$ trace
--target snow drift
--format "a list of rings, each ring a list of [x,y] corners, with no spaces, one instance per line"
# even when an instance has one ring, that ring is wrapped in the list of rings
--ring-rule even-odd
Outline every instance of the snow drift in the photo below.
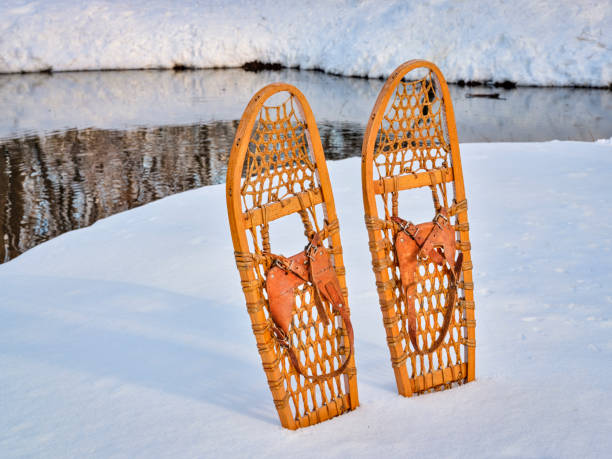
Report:
[[[0,72],[191,67],[202,68],[236,66],[255,61],[312,69],[316,68],[343,75],[386,76],[400,63],[412,58],[423,58],[435,62],[450,81],[470,80],[502,82],[508,80],[523,85],[571,85],[606,86],[612,83],[612,3],[608,1],[577,0],[475,0],[467,2],[448,0],[425,0],[421,2],[349,0],[303,2],[280,8],[275,0],[245,1],[234,0],[173,2],[168,0],[90,1],[74,0],[38,1],[6,0],[0,7]]]

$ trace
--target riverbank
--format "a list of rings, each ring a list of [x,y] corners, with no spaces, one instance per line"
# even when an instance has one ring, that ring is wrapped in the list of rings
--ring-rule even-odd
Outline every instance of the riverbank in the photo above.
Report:
[[[397,0],[381,3],[373,1],[351,1],[294,3],[290,8],[279,8],[276,1],[204,1],[174,2],[167,0],[94,1],[62,0],[39,2],[7,0],[0,7],[0,72],[46,72],[107,69],[195,68],[256,67],[258,62],[273,68],[283,67],[321,70],[333,74],[374,78],[386,77],[403,61],[413,58],[427,59],[437,64],[450,82],[487,82],[510,85],[609,87],[612,82],[612,31],[612,3],[593,0],[522,0],[511,2],[499,0],[461,2],[428,0],[412,4]]]

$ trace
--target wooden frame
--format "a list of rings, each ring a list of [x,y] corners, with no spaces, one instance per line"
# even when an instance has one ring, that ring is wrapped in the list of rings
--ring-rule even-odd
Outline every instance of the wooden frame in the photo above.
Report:
[[[315,120],[307,100],[297,88],[283,83],[275,83],[265,87],[255,94],[247,106],[240,122],[231,151],[227,173],[226,194],[229,221],[236,260],[257,346],[282,426],[291,429],[312,425],[356,408],[358,404],[356,373],[353,353],[343,375],[315,383],[296,373],[283,349],[272,334],[267,295],[264,287],[266,270],[271,266],[267,254],[270,250],[268,223],[298,212],[304,224],[322,235],[331,254],[345,299],[347,295],[341,244],[333,195],[321,142]],[[327,306],[331,324],[325,327],[316,315],[311,292],[306,288],[296,294],[292,338],[302,359],[301,363],[315,373],[339,367],[346,357],[349,341],[340,317]],[[290,96],[282,105],[266,106],[266,100],[279,93],[286,93]],[[299,245],[307,241],[299,232],[294,236]],[[322,215],[324,219],[323,226],[317,222]]]
[[[380,92],[367,124],[362,151],[362,180],[363,200],[373,266],[390,354],[399,393],[405,396],[448,387],[455,383],[473,381],[475,374],[475,331],[474,304],[468,218],[463,176],[453,108],[447,84],[440,70],[432,63],[422,60],[412,60],[401,65],[391,74]],[[388,202],[393,201],[396,213],[398,195],[405,190],[428,186],[445,190],[447,184],[452,185],[454,199],[450,209],[455,218],[455,229],[458,236],[457,247],[463,254],[462,278],[459,284],[459,300],[454,314],[453,323],[441,348],[429,354],[419,355],[406,337],[405,308],[399,288],[399,273],[392,242],[396,229],[389,221]],[[442,282],[445,275],[443,271],[427,274],[427,262],[422,262],[425,272],[420,280],[424,285],[426,277],[440,288],[430,286],[431,292],[423,290],[419,297],[420,323],[424,323],[423,340],[434,339],[435,329],[427,329],[441,310],[440,295],[447,295]],[[410,82],[404,78],[416,69],[427,72],[426,77]],[[385,216],[380,217],[377,200],[384,205]]]

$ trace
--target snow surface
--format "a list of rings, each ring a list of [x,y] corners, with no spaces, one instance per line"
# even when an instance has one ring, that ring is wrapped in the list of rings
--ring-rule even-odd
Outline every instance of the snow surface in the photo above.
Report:
[[[213,186],[185,192],[97,222],[93,226],[64,234],[0,266],[0,457],[281,457],[289,451],[292,457],[330,456],[337,457],[606,457],[612,449],[612,202],[612,146],[605,143],[551,142],[522,144],[465,144],[461,146],[468,197],[474,266],[477,325],[476,381],[447,391],[410,398],[398,397],[383,329],[362,216],[359,157],[329,164],[341,227],[351,307],[356,336],[356,359],[361,407],[353,412],[296,433],[281,429],[259,360],[236,270],[226,216],[224,186]],[[272,241],[287,254],[297,252],[304,244],[295,232]],[[401,212],[416,218],[429,218],[431,204],[426,198]]]
[[[100,69],[169,68],[177,65],[204,68],[241,65],[251,61],[271,62],[347,75],[387,76],[399,63],[412,58],[424,58],[437,63],[449,80],[509,80],[525,85],[575,85],[606,86],[612,83],[612,2],[608,0],[477,0],[458,2],[451,0],[424,0],[420,2],[357,0],[295,2],[290,6],[280,8],[276,0],[220,0],[173,2],[169,0],[61,0],[49,1],[5,0],[0,7],[0,72]]]

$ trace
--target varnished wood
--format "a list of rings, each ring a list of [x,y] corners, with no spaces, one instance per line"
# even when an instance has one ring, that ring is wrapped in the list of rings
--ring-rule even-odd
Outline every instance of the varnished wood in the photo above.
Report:
[[[343,376],[315,383],[300,377],[290,365],[286,353],[278,344],[271,332],[268,304],[263,287],[266,256],[264,236],[259,241],[257,230],[267,232],[268,222],[302,211],[304,206],[311,212],[316,213],[316,206],[321,205],[325,222],[331,222],[327,230],[320,229],[320,234],[325,234],[348,309],[341,241],[337,225],[337,218],[332,190],[319,134],[313,114],[307,100],[297,88],[283,83],[275,83],[265,87],[255,94],[247,106],[239,125],[231,151],[227,174],[226,195],[229,221],[236,258],[248,310],[261,359],[282,426],[291,430],[318,423],[356,408],[358,400],[355,364],[352,355]],[[302,322],[302,310],[312,315],[314,300],[309,289],[295,295],[298,314],[293,315],[299,326],[296,333],[306,332],[306,342],[300,341],[300,349],[305,349],[306,353],[318,343],[325,349],[327,341],[332,342],[331,351],[323,351],[323,356],[315,349],[315,362],[310,363],[312,371],[318,364],[321,368],[341,359],[350,345],[340,317],[329,310],[328,315],[336,320],[320,335],[321,320],[310,315],[307,323]],[[280,175],[275,168],[280,156],[275,156],[274,148],[294,148],[281,146],[304,141],[309,164],[299,161],[284,166],[284,171],[293,167],[313,176],[307,179],[295,177],[296,182],[288,184],[292,191],[287,193],[284,188],[270,184],[274,174]],[[290,99],[276,106],[265,105],[269,98],[278,93],[288,94]],[[264,163],[259,169],[255,167],[243,176],[244,165],[257,166],[251,159],[255,156]],[[275,111],[286,116],[277,126],[267,114]],[[306,240],[300,232],[295,234],[296,247],[304,247]],[[248,186],[251,181],[267,191],[259,193]],[[249,245],[248,233],[254,235],[257,245],[256,249]],[[266,139],[252,140],[263,132]],[[307,190],[302,189],[307,182],[314,182]],[[296,140],[297,130],[305,137]],[[309,332],[314,332],[318,338],[313,341]],[[272,138],[285,135],[282,142]],[[249,197],[254,200],[252,204],[246,203]],[[274,195],[283,189],[283,196]],[[259,142],[252,153],[254,142]]]
[[[424,360],[411,351],[401,327],[402,323],[400,297],[393,292],[396,286],[390,272],[394,268],[392,248],[383,228],[370,222],[385,220],[385,215],[380,216],[377,204],[377,196],[385,200],[394,192],[432,185],[432,181],[453,184],[454,202],[461,203],[465,201],[465,189],[453,108],[447,84],[440,70],[432,63],[421,60],[413,60],[400,65],[389,77],[379,94],[367,124],[362,150],[362,182],[363,200],[373,265],[380,267],[374,270],[388,343],[399,393],[408,397],[414,392],[423,392],[451,382],[466,382],[474,380],[475,336],[474,308],[465,306],[474,304],[468,218],[466,206],[458,206],[455,225],[458,230],[458,248],[462,251],[464,259],[461,284],[463,297],[460,303],[462,328],[461,347],[464,356],[462,363],[454,366],[449,364],[422,374],[414,374],[416,369],[422,368]],[[384,156],[386,151],[376,149],[380,142],[387,139],[381,131],[384,117],[387,121],[392,119],[401,127],[393,128],[405,135],[402,139],[401,151],[413,151],[415,156],[426,153],[432,137],[446,139],[435,148],[444,150],[450,158],[451,166],[435,164],[425,166],[421,162],[416,169],[427,169],[421,173],[403,166],[401,171],[390,172],[384,177],[374,177],[375,155]],[[424,106],[412,105],[396,95],[399,85],[406,91],[411,83],[402,81],[415,69],[426,69],[428,76],[414,82],[415,86],[430,82],[440,94],[436,96],[440,103],[440,125],[417,126],[416,120],[425,118]],[[443,356],[440,351],[431,362],[440,362]],[[390,106],[392,96],[394,105],[399,98],[401,104]],[[411,362],[412,371],[408,371],[407,362]],[[418,142],[425,136],[428,142]],[[444,352],[449,356],[451,351],[447,348]],[[408,220],[410,215],[402,215]]]
[[[295,213],[300,210],[301,206],[300,202],[300,198],[309,206],[317,205],[323,203],[321,189],[316,189],[312,193],[302,192],[297,194],[301,197],[296,196],[277,201],[266,205],[266,217],[268,222],[270,222],[288,215]],[[263,224],[263,212],[261,208],[257,208],[243,213],[244,227],[247,229]]]
[[[443,168],[438,170],[433,171],[434,178],[433,182],[431,174],[424,172],[407,175],[402,175],[397,177],[397,189],[393,178],[384,178],[375,181],[373,185],[374,194],[381,194],[394,191],[398,191],[427,186],[444,181],[445,182],[452,182],[454,179],[452,169],[447,168]]]

